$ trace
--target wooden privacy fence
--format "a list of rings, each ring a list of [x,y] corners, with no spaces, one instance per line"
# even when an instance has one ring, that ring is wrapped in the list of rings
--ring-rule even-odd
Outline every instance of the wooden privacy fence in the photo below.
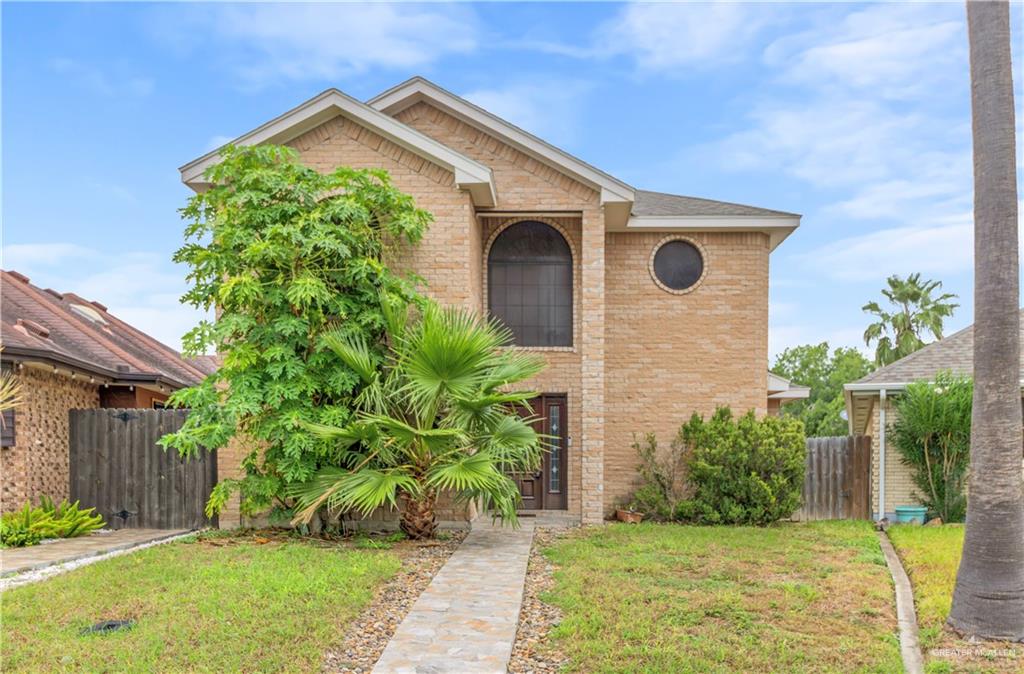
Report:
[[[205,502],[217,480],[216,457],[205,449],[191,459],[182,459],[175,449],[165,450],[156,443],[163,434],[180,430],[189,412],[183,410],[146,409],[81,409],[70,411],[69,455],[70,463],[70,492],[72,501],[79,499],[84,507],[95,507],[111,528],[197,529],[212,524],[204,513]]]
[[[842,519],[871,519],[872,512],[871,495],[871,437],[861,436],[821,437],[807,438],[806,469],[803,491],[803,506],[792,518],[804,521]]]

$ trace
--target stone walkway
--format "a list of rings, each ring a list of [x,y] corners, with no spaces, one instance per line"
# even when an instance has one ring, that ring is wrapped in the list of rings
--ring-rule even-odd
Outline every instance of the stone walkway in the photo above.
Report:
[[[521,529],[493,526],[488,522],[477,524],[415,603],[396,631],[373,670],[374,674],[485,674],[506,672],[516,634],[525,578],[533,536],[533,523],[523,518]]]
[[[126,549],[186,533],[184,530],[128,529],[96,532],[86,536],[66,539],[20,548],[9,548],[0,550],[0,576],[6,576],[32,570],[36,570],[55,565]]]

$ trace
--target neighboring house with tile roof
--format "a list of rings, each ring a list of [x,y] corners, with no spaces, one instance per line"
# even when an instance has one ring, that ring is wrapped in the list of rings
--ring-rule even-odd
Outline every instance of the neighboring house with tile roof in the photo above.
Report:
[[[692,413],[712,414],[718,405],[765,414],[805,391],[767,373],[769,255],[801,224],[798,214],[714,200],[640,190],[418,76],[363,102],[332,88],[233,140],[235,146],[272,143],[292,146],[305,164],[323,172],[342,166],[388,170],[396,186],[435,216],[420,245],[403,252],[398,271],[412,271],[427,282],[426,291],[438,301],[498,318],[514,332],[515,347],[540,353],[549,367],[527,386],[544,394],[536,401],[554,445],[541,470],[518,481],[526,509],[563,511],[561,516],[588,523],[600,522],[637,484],[634,434],[654,431],[666,445]],[[209,186],[203,172],[220,160],[216,149],[180,167],[182,181],[197,192]],[[239,442],[218,451],[218,475],[233,478],[250,449]],[[223,525],[238,521],[238,511],[230,509],[219,518]]]
[[[0,509],[6,512],[43,495],[59,500],[68,496],[68,414],[70,409],[93,408],[160,408],[172,391],[198,383],[217,366],[209,356],[190,361],[171,348],[110,314],[104,305],[72,294],[32,286],[28,278],[18,272],[0,270],[0,359],[4,368],[15,372],[22,385],[22,404],[4,416],[3,439],[0,455],[3,476],[0,480]]]
[[[892,520],[896,506],[918,505],[910,468],[903,464],[897,451],[887,443],[886,431],[893,423],[896,413],[893,398],[898,397],[908,384],[921,381],[933,381],[939,372],[949,371],[956,375],[971,377],[973,373],[973,325],[940,340],[936,341],[901,359],[878,369],[864,377],[843,387],[850,434],[872,436],[872,475],[873,513],[877,519],[883,514]],[[1024,357],[1018,372],[1024,400]],[[1022,309],[1021,338],[1024,342],[1024,309]]]

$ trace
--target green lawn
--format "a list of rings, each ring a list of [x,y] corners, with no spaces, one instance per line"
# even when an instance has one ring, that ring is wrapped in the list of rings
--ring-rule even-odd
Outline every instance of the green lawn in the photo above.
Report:
[[[963,525],[948,525],[933,527],[900,525],[891,527],[888,533],[912,582],[922,644],[926,659],[926,667],[929,672],[1024,672],[1024,647],[1017,645],[995,644],[968,644],[943,628],[949,613],[963,544],[964,530]],[[933,649],[959,649],[964,653],[954,657],[941,657],[928,652]],[[985,650],[1008,650],[1014,653],[1015,657],[993,657]]]
[[[401,562],[389,552],[356,550],[343,544],[327,545],[280,538],[218,537],[198,542],[170,543],[97,563],[39,583],[9,590],[2,595],[2,622],[0,648],[2,671],[174,672],[189,671],[318,671],[324,650],[340,640],[343,628],[370,600],[377,585],[397,572]],[[132,631],[80,637],[80,629],[102,620],[129,618],[138,622]]]
[[[768,528],[726,527],[694,527],[652,524],[607,526],[558,541],[544,552],[557,567],[554,589],[544,598],[562,608],[565,617],[553,633],[555,645],[571,657],[573,672],[681,672],[794,671],[901,672],[891,581],[873,529],[868,522],[831,522],[808,524],[784,524]]]

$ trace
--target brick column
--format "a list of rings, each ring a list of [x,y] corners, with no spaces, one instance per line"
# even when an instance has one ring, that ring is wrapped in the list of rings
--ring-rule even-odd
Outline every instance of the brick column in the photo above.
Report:
[[[605,278],[605,232],[603,212],[589,209],[584,212],[582,222],[581,269],[581,337],[580,342],[582,403],[580,412],[582,417],[581,476],[581,520],[583,524],[601,524],[604,514],[604,417],[605,413],[604,392],[605,302],[604,298]]]

